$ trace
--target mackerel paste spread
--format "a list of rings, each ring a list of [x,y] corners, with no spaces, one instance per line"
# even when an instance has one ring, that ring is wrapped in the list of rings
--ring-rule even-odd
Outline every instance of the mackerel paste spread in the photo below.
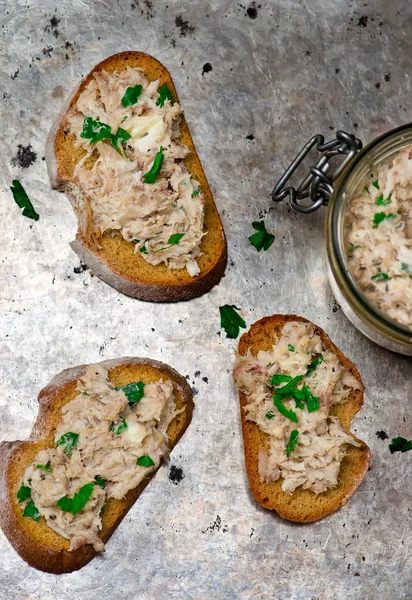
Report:
[[[234,381],[239,390],[245,394],[247,403],[242,409],[246,414],[246,419],[255,423],[267,436],[266,446],[259,452],[259,473],[262,481],[269,482],[282,478],[281,489],[289,494],[299,487],[321,493],[337,485],[340,466],[348,444],[359,446],[358,442],[344,431],[338,418],[329,413],[333,406],[346,401],[352,390],[361,388],[361,384],[340,362],[336,355],[324,345],[312,324],[301,322],[288,322],[284,326],[277,342],[270,351],[259,351],[256,357],[249,352],[246,356],[239,356],[234,368]]]
[[[70,550],[74,550],[85,544],[92,544],[96,551],[104,551],[104,545],[99,536],[104,508],[109,499],[121,499],[159,465],[161,458],[169,452],[167,430],[169,425],[180,411],[176,410],[173,387],[170,381],[151,383],[136,382],[117,388],[108,379],[108,372],[100,365],[90,365],[85,374],[78,382],[76,397],[62,408],[62,416],[55,433],[55,447],[40,451],[25,473],[17,498],[23,510],[23,515],[38,520],[41,516],[45,518],[47,525],[70,541]]]
[[[128,67],[120,72],[97,71],[66,116],[64,123],[65,130],[75,135],[75,147],[86,151],[74,169],[74,180],[90,209],[89,224],[91,240],[98,244],[98,238],[106,231],[119,232],[125,240],[135,243],[135,249],[149,264],[156,265],[163,263],[173,269],[186,268],[192,277],[200,273],[196,258],[200,257],[200,244],[204,233],[204,197],[197,181],[193,178],[183,160],[190,150],[179,142],[179,117],[183,111],[180,105],[174,102],[166,84],[159,86],[159,80],[149,82],[140,69]]]
[[[346,235],[345,244],[351,273],[369,300],[388,316],[399,323],[412,329],[412,145],[401,150],[392,163],[383,165],[374,173],[369,178],[361,193],[351,200],[346,217]]]

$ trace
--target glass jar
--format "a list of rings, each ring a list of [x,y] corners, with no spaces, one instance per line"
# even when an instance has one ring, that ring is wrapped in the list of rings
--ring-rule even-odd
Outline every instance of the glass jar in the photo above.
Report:
[[[381,164],[391,162],[402,148],[412,144],[412,125],[408,124],[392,130],[375,139],[356,155],[345,169],[336,182],[329,202],[326,220],[326,240],[328,259],[328,274],[332,291],[346,316],[358,330],[380,346],[398,353],[412,356],[412,331],[405,326],[391,319],[370,302],[350,272],[344,245],[344,228],[346,211],[349,203],[362,184]]]

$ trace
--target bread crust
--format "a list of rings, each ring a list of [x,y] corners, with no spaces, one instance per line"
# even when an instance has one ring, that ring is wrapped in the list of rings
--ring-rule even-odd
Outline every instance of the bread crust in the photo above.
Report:
[[[349,446],[341,465],[337,487],[317,495],[313,491],[298,488],[290,495],[281,490],[282,479],[272,482],[261,482],[258,470],[258,457],[260,449],[265,446],[269,438],[255,423],[247,420],[244,408],[247,403],[245,394],[239,392],[241,417],[246,467],[250,488],[255,499],[261,506],[275,511],[283,518],[295,522],[306,523],[318,520],[334,512],[343,506],[361,484],[369,467],[371,458],[370,451],[367,445],[352,434],[350,430],[352,419],[363,405],[363,390],[353,390],[345,403],[333,407],[329,413],[337,416],[344,430],[360,443],[360,447]],[[247,333],[243,334],[239,342],[239,355],[245,355],[249,349],[254,356],[260,350],[271,350],[285,324],[290,321],[311,322],[301,316],[276,314],[262,319],[253,324]],[[332,342],[324,330],[313,324],[323,343],[338,357],[340,361],[363,386],[359,372],[355,366]]]
[[[190,276],[185,269],[173,270],[163,264],[154,266],[146,262],[139,254],[134,254],[134,244],[125,240],[120,236],[111,237],[108,232],[99,238],[100,248],[91,242],[87,224],[87,213],[81,193],[72,178],[75,164],[82,155],[74,148],[74,137],[64,130],[63,119],[67,111],[75,105],[79,96],[97,71],[105,70],[109,72],[124,69],[127,65],[141,68],[150,81],[160,79],[161,83],[167,83],[174,99],[179,102],[175,87],[168,71],[160,62],[145,53],[134,51],[126,51],[109,57],[101,62],[83,79],[69,103],[67,109],[61,114],[50,132],[46,145],[46,158],[50,180],[53,188],[65,193],[69,197],[78,220],[78,228],[76,239],[71,243],[71,247],[99,278],[126,295],[142,300],[156,302],[171,302],[190,299],[204,294],[220,281],[225,271],[227,260],[227,246],[224,230],[205,175],[193,142],[186,120],[182,114],[179,141],[188,147],[190,152],[185,162],[193,176],[199,181],[205,200],[205,226],[208,232],[201,242],[200,250],[203,254],[198,260],[200,274],[194,277]]]
[[[76,395],[76,385],[78,380],[85,372],[87,364],[62,371],[38,395],[39,411],[29,439],[25,441],[3,442],[0,446],[0,504],[2,508],[0,512],[0,525],[12,546],[28,564],[42,571],[57,574],[72,572],[86,565],[97,553],[90,544],[81,547],[74,551],[68,551],[70,542],[49,528],[42,517],[39,522],[21,516],[21,508],[17,501],[16,495],[25,471],[40,450],[49,447],[54,447],[54,432],[59,422],[62,407]],[[109,370],[109,379],[119,386],[139,379],[142,375],[146,381],[155,381],[167,378],[173,383],[177,408],[185,407],[185,411],[176,417],[168,427],[169,446],[172,450],[189,425],[194,407],[191,389],[184,377],[166,364],[151,359],[126,357],[98,363]],[[130,490],[122,500],[109,499],[102,517],[102,530],[99,537],[106,543],[157,471],[156,469],[134,489]]]

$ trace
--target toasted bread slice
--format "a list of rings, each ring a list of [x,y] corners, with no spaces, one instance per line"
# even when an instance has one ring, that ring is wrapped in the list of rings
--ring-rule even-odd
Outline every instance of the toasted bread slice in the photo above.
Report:
[[[163,264],[154,266],[146,262],[139,253],[134,253],[134,244],[123,239],[120,235],[112,237],[107,230],[98,240],[100,248],[92,243],[88,229],[89,218],[87,205],[79,189],[73,181],[74,167],[83,155],[84,151],[74,147],[75,136],[65,131],[61,115],[49,135],[46,147],[46,158],[52,187],[67,194],[78,217],[78,229],[76,238],[71,244],[72,248],[98,277],[124,294],[146,301],[161,302],[170,302],[190,299],[204,294],[220,281],[224,273],[227,261],[227,247],[223,227],[185,118],[181,115],[180,136],[179,141],[190,149],[190,153],[184,161],[189,170],[200,184],[205,200],[205,215],[204,222],[207,233],[203,238],[200,247],[202,254],[197,260],[200,270],[199,275],[191,277],[185,269],[174,270]],[[69,109],[76,103],[79,96],[96,73],[102,70],[109,72],[120,71],[128,66],[141,68],[146,76],[151,81],[159,79],[162,84],[167,83],[175,102],[179,101],[171,76],[165,67],[153,57],[138,51],[128,51],[111,56],[100,63],[85,77],[69,103]]]
[[[80,569],[95,556],[96,552],[90,544],[81,547],[73,551],[69,551],[69,541],[48,527],[43,517],[37,522],[29,518],[23,518],[21,507],[17,501],[16,495],[27,467],[31,464],[39,451],[54,446],[54,432],[60,420],[62,407],[75,397],[77,381],[84,374],[87,364],[60,372],[38,395],[39,413],[30,437],[27,441],[3,442],[0,446],[1,471],[0,476],[0,524],[9,541],[24,560],[37,569],[56,574],[71,572]],[[193,409],[192,393],[187,381],[172,368],[160,362],[145,358],[123,358],[105,361],[100,364],[109,370],[109,380],[118,385],[124,385],[133,381],[142,380],[146,383],[155,382],[162,378],[170,380],[173,384],[177,409],[185,408],[184,412],[176,416],[168,427],[169,447],[174,447],[190,423]],[[109,499],[102,517],[102,529],[100,536],[103,542],[107,541],[133,505],[156,471],[153,471],[137,488],[130,490],[122,500]]]
[[[260,449],[266,444],[268,437],[255,423],[247,420],[243,408],[246,404],[246,396],[240,392],[240,404],[246,466],[249,483],[253,496],[261,506],[275,511],[282,517],[291,521],[306,523],[318,520],[337,510],[346,503],[361,483],[369,467],[371,458],[369,447],[350,432],[351,421],[363,404],[363,390],[352,390],[347,402],[331,407],[330,414],[337,416],[344,430],[360,443],[360,447],[348,446],[346,454],[341,464],[337,486],[317,495],[314,491],[298,488],[291,494],[286,493],[281,489],[282,479],[272,482],[262,482],[258,470],[258,457]],[[310,322],[307,319],[293,315],[275,315],[261,319],[253,324],[248,332],[242,335],[239,344],[239,355],[245,355],[249,349],[254,356],[259,350],[270,351],[276,342],[285,323],[292,321]],[[338,357],[340,361],[361,384],[362,382],[360,375],[354,364],[333,344],[327,334],[319,327],[315,326],[315,333],[321,337],[323,343]]]

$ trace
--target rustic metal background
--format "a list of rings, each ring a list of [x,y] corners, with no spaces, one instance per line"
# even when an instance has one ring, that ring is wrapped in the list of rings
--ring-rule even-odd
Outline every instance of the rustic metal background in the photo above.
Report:
[[[343,0],[261,0],[257,2],[150,0],[0,0],[0,107],[1,113],[0,290],[0,434],[5,441],[28,436],[35,417],[37,392],[60,370],[77,364],[126,355],[150,356],[167,362],[187,376],[196,394],[196,408],[190,429],[107,545],[107,552],[78,572],[58,577],[34,571],[21,560],[1,534],[0,541],[0,598],[9,600],[152,599],[412,599],[411,454],[390,456],[387,440],[380,439],[375,432],[412,437],[410,360],[376,347],[353,328],[336,305],[327,283],[323,234],[323,210],[309,217],[294,214],[284,205],[274,205],[269,198],[273,185],[298,148],[314,133],[340,128],[356,133],[365,142],[392,127],[411,120],[412,6],[402,0],[366,2]],[[68,199],[50,190],[44,159],[44,142],[52,120],[80,78],[101,59],[123,49],[140,49],[157,57],[172,73],[200,156],[223,220],[229,243],[229,263],[225,279],[209,294],[192,302],[158,306],[126,298],[83,270],[69,246],[77,227]],[[322,325],[359,368],[366,385],[365,406],[352,428],[373,450],[371,472],[346,508],[318,523],[304,526],[290,524],[256,505],[249,493],[245,474],[237,398],[230,377],[236,343],[220,332],[218,307],[226,303],[239,305],[248,324],[273,312],[296,312]],[[8,189],[13,178],[21,179],[41,217],[37,224],[21,216]],[[268,252],[258,254],[248,242],[252,221],[262,216],[277,240]]]

